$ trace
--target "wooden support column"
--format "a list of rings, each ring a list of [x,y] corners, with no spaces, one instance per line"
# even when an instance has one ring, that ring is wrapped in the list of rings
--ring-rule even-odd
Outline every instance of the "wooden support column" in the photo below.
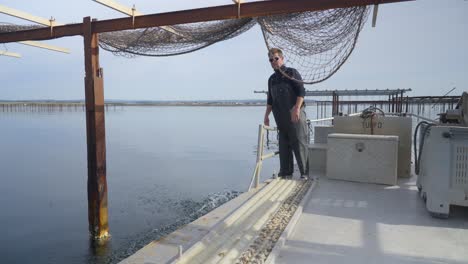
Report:
[[[404,93],[405,92],[401,91],[400,98],[400,113],[404,112],[403,111],[403,107]]]
[[[391,97],[389,94],[388,101],[388,112],[391,112]]]
[[[339,115],[340,111],[340,107],[339,94],[337,94],[336,97],[336,115]]]
[[[398,91],[395,96],[395,107],[394,112],[397,113],[398,113],[398,109],[399,105],[398,104],[399,100],[399,96]]]
[[[338,115],[337,114],[337,95],[335,91],[333,91],[332,96],[333,96],[332,103],[332,116]]]
[[[408,110],[409,104],[409,98],[407,95],[406,100],[406,109],[405,113],[409,113],[408,112],[409,108]]]
[[[99,65],[99,57],[98,34],[93,32],[92,24],[90,17],[84,17],[83,22],[84,50],[85,58],[85,92],[86,114],[87,144],[88,172],[88,180],[87,184],[88,198],[88,211],[89,231],[92,238],[97,239],[107,238],[108,234],[108,215],[106,169],[105,119],[104,104],[103,81],[103,72]]]
[[[332,117],[334,113],[335,98],[335,95],[333,91],[332,96]]]
[[[400,100],[401,98],[399,97],[399,93],[397,93],[396,96],[396,107],[395,112],[399,113],[400,104]]]

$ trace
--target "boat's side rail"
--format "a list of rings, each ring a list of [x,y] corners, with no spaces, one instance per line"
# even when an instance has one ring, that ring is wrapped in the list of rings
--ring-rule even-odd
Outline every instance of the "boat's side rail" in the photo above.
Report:
[[[278,151],[269,153],[264,155],[264,151],[265,133],[267,131],[275,131],[278,129],[277,128],[266,126],[260,123],[258,133],[257,151],[257,155],[256,164],[252,177],[248,190],[249,191],[253,188],[258,188],[260,179],[260,174],[263,162],[264,159],[270,158],[280,153]]]

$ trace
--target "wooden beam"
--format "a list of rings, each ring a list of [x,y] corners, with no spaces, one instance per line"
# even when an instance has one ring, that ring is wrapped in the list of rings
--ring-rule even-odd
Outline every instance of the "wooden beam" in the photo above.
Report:
[[[211,7],[164,13],[140,16],[128,18],[123,18],[99,21],[92,23],[92,33],[100,33],[141,28],[156,27],[187,23],[218,20],[233,19],[238,18],[238,8],[236,4]],[[262,1],[245,3],[241,5],[240,18],[264,16],[284,14],[297,12],[314,11],[338,8],[400,2],[415,1],[413,0],[313,0],[272,0],[268,1]],[[57,38],[78,35],[83,35],[83,24],[69,24],[71,25],[56,26],[52,32],[47,28],[5,33],[0,33],[0,43],[14,42],[28,40],[40,40]]]
[[[128,7],[120,4],[112,0],[92,0],[94,1],[105,6],[122,13],[132,17],[133,18],[137,16],[141,16],[145,14],[142,13],[137,11],[135,7],[131,8]],[[169,26],[161,26],[160,28],[167,31],[172,33],[183,37],[183,35],[175,30],[173,27]]]
[[[134,8],[131,8],[118,3],[112,0],[92,0],[94,1],[105,6],[113,9],[124,14],[132,16],[140,16],[144,14],[139,12]]]
[[[8,43],[21,41],[34,40],[45,40],[59,38],[68,36],[72,36],[83,35],[83,24],[80,23],[76,24],[69,24],[64,26],[60,26],[54,27],[52,33],[49,27],[39,28],[37,29],[20,31],[5,33],[0,33],[0,43]]]
[[[43,25],[48,26],[53,33],[53,29],[51,27],[58,25],[62,25],[64,24],[57,23],[52,19],[47,19],[31,15],[27,13],[17,10],[1,5],[0,6],[0,13],[1,13],[29,21]],[[67,49],[53,46],[32,41],[21,41],[18,43],[22,44],[35,47],[66,53],[70,53],[71,52]]]
[[[50,45],[33,41],[22,41],[17,43],[21,44],[36,47],[49,50],[60,52],[68,54],[70,53],[70,50],[68,49]]]
[[[20,54],[6,51],[0,51],[0,57],[3,56],[5,56],[17,58],[21,58],[21,55]]]
[[[92,32],[92,25],[90,17],[85,17],[83,21],[85,60],[85,93],[86,115],[87,143],[88,171],[88,180],[87,184],[88,198],[88,215],[89,229],[91,236],[95,239],[107,238],[109,229],[108,224],[108,208],[107,191],[106,168],[105,120],[103,82],[103,72],[99,65],[99,55],[98,34]]]
[[[55,20],[47,19],[36,16],[11,8],[5,6],[0,4],[0,13],[2,13],[22,19],[26,20],[46,26],[51,26],[51,22],[53,26],[59,26],[64,24],[56,23]]]

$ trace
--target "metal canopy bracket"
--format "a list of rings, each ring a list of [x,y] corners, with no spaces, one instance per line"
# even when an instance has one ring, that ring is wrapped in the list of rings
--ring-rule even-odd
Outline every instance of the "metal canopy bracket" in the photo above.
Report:
[[[132,19],[132,23],[134,28],[135,22],[135,16],[137,12],[136,9],[135,5],[133,5],[132,10],[132,15],[131,13]]]
[[[241,3],[243,3],[243,0],[233,0],[234,3],[237,4],[237,8],[238,12],[237,16],[238,20],[240,17],[241,7]]]

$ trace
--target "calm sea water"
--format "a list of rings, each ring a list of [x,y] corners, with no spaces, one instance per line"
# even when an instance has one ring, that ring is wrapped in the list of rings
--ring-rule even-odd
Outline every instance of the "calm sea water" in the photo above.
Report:
[[[0,257],[2,263],[113,263],[134,252],[153,239],[173,230],[177,226],[197,216],[197,211],[212,208],[248,188],[254,167],[258,125],[263,119],[264,107],[126,107],[113,109],[106,112],[107,172],[109,208],[110,242],[102,247],[93,245],[88,237],[86,181],[87,183],[85,117],[84,112],[1,112],[0,163],[1,172],[0,197]],[[269,177],[278,163],[276,158],[265,161],[262,178]]]
[[[86,155],[85,113],[81,111],[65,111],[35,112],[24,111],[0,112],[0,162],[1,174],[0,195],[0,258],[2,263],[115,263],[136,251],[151,241],[194,219],[246,190],[250,182],[255,163],[258,126],[263,120],[264,107],[118,107],[109,109],[106,114],[107,172],[109,209],[110,241],[104,245],[95,245],[88,237],[86,182],[87,178]],[[269,178],[274,170],[278,171],[278,157],[264,161],[262,179]],[[320,118],[331,112],[329,107],[307,107],[309,119]]]

